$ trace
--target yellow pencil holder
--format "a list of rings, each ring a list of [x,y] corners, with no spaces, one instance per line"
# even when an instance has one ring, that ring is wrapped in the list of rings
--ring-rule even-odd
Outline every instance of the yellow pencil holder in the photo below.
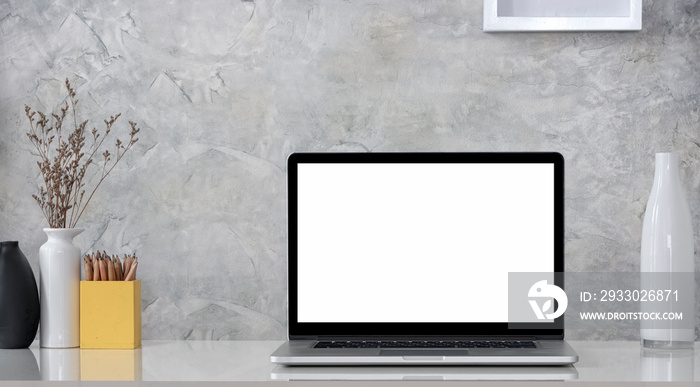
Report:
[[[134,349],[141,346],[141,280],[133,281],[80,281],[80,341],[82,349]]]

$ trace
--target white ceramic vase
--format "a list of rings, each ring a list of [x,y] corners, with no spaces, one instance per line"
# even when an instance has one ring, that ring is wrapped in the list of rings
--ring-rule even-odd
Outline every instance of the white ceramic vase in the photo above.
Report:
[[[79,322],[80,318],[79,295],[81,268],[81,250],[73,244],[73,238],[81,233],[84,229],[66,228],[46,228],[42,230],[48,235],[48,241],[40,247],[40,300],[41,304],[40,333],[40,346],[46,348],[72,348],[80,346],[80,337]]]
[[[646,301],[640,303],[640,311],[654,317],[664,313],[683,313],[684,320],[659,319],[642,321],[640,334],[642,345],[647,348],[662,348],[667,349],[692,348],[694,340],[695,302],[694,271],[694,243],[691,214],[679,174],[679,158],[677,154],[669,153],[657,153],[655,159],[655,173],[653,187],[648,201],[644,218],[641,246],[641,272],[640,291],[652,292],[656,295],[663,291],[664,300]],[[666,290],[678,292],[667,294]]]

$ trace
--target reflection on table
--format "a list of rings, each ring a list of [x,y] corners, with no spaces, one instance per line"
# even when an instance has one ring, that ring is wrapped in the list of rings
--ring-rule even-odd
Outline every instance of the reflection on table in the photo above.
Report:
[[[40,351],[40,359],[41,379],[53,381],[73,381],[80,380],[80,348],[64,349],[46,349],[42,348]]]
[[[655,350],[644,348],[641,352],[641,364],[640,368],[642,381],[651,381],[664,382],[668,381],[679,382],[686,382],[694,380],[694,350]]]
[[[0,380],[40,380],[97,381],[102,380],[119,381],[257,381],[280,380],[511,380],[616,381],[698,381],[698,376],[694,371],[700,364],[700,349],[696,342],[696,350],[665,351],[642,349],[639,343],[616,341],[607,342],[571,341],[571,345],[578,352],[580,360],[572,366],[556,367],[314,367],[281,367],[271,363],[268,356],[283,342],[279,341],[150,341],[146,340],[141,348],[134,350],[111,350],[49,349],[39,348],[37,341],[28,349],[0,350]]]
[[[303,367],[277,366],[270,375],[272,380],[297,381],[409,381],[548,381],[563,381],[576,380],[579,375],[573,366],[451,366],[435,367],[413,366],[379,366],[375,367],[361,366],[345,366]]]
[[[40,349],[32,346],[32,350],[24,349],[0,350],[0,380],[34,380],[57,381],[137,381],[142,380],[142,352],[141,348],[133,350],[113,350],[109,349],[101,350],[94,349],[88,350],[82,350],[78,348],[64,349],[44,348]]]
[[[138,381],[142,380],[142,352],[141,348],[131,350],[125,349],[92,349],[80,350],[80,380],[85,381]]]
[[[0,380],[39,380],[41,376],[37,361],[32,351],[26,348],[24,349],[0,349]]]

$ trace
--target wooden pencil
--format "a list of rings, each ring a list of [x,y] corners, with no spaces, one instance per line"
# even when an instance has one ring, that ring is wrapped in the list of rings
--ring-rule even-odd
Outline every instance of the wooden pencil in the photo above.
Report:
[[[115,273],[117,282],[118,281],[122,281],[123,279],[122,266],[121,261],[120,261],[118,256],[115,255],[113,258],[115,267]]]
[[[124,280],[125,275],[123,271],[123,268],[122,263],[119,257],[117,256],[115,256],[115,257],[117,263],[119,275],[119,280],[122,281]]]
[[[129,272],[125,279],[125,281],[133,281],[135,278],[136,274],[136,270],[138,263],[135,259],[132,263],[131,263]]]
[[[100,280],[104,281],[108,280],[107,271],[107,265],[103,257],[100,257],[100,261],[99,265],[100,269]]]
[[[87,281],[91,281],[93,277],[92,268],[92,264],[89,259],[89,255],[86,255],[84,258],[85,279]]]
[[[93,253],[92,257],[93,273],[93,281],[99,281],[100,279],[99,261],[96,253]]]
[[[107,266],[107,270],[108,280],[110,281],[114,281],[115,279],[115,270],[114,265],[110,257],[108,255],[106,258]]]
[[[127,273],[127,276],[130,271],[131,266],[132,262],[132,256],[130,255],[125,258],[124,266],[125,265],[124,273]]]

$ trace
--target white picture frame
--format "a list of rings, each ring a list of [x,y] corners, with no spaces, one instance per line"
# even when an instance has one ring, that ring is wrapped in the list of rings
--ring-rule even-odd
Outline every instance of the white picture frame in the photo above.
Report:
[[[639,31],[642,27],[642,0],[484,0],[484,9],[483,30],[487,32],[514,31]]]

